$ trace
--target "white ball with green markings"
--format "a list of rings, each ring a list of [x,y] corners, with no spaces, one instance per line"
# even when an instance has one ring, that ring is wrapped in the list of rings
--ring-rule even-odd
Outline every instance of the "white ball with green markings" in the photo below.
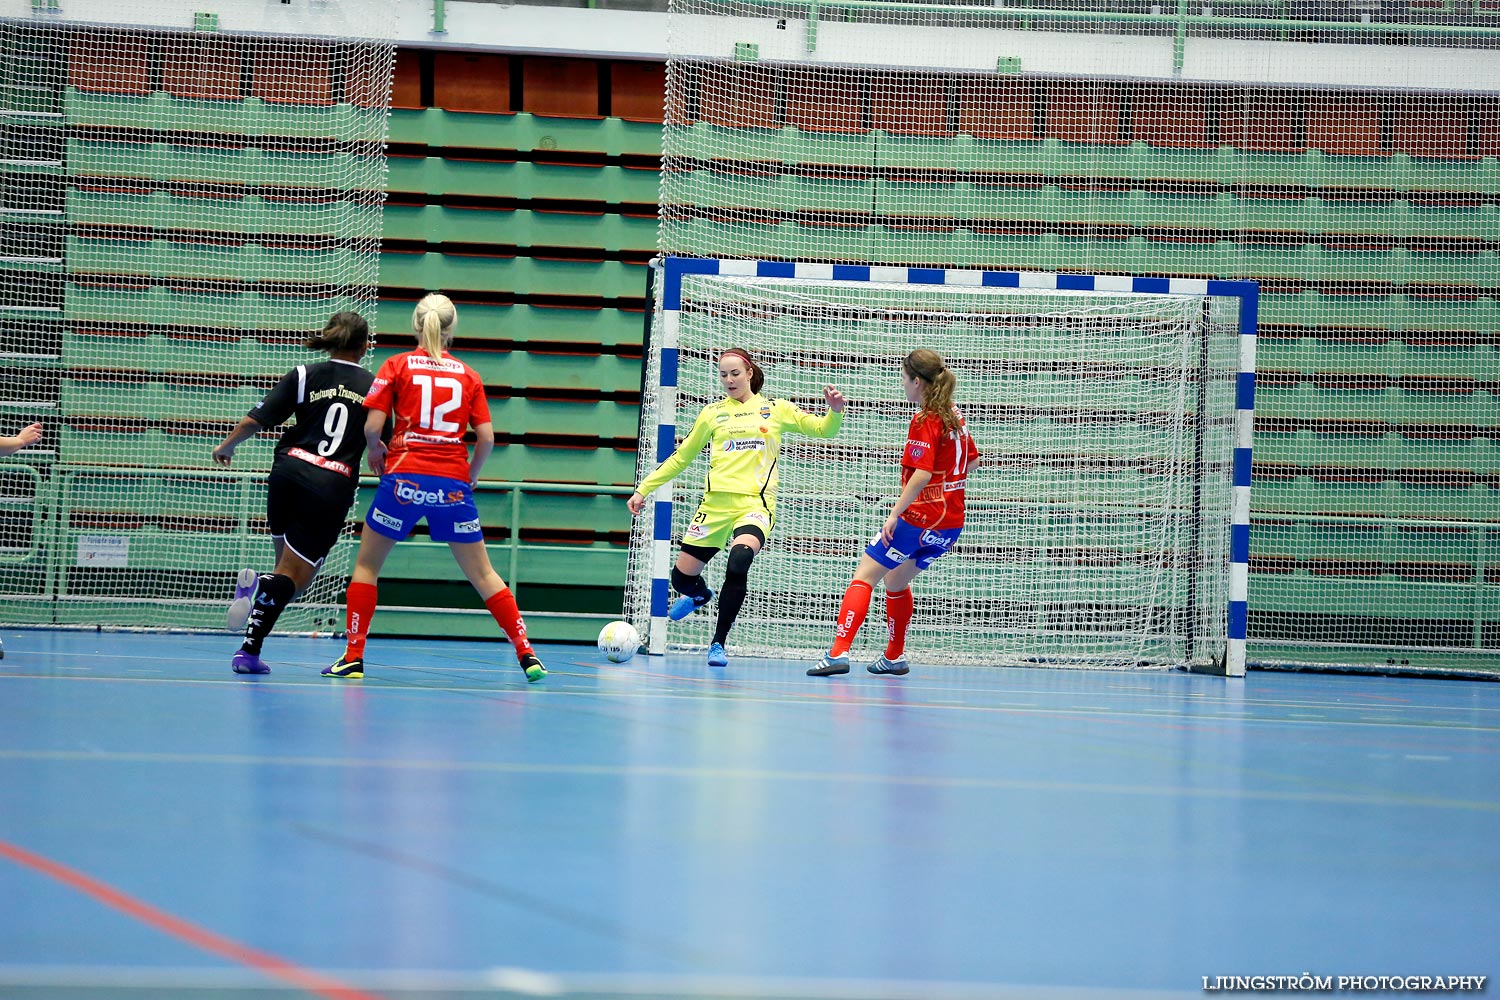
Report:
[[[600,651],[610,661],[620,663],[628,661],[636,654],[641,642],[639,634],[633,625],[624,621],[613,621],[606,625],[599,634],[597,644]]]

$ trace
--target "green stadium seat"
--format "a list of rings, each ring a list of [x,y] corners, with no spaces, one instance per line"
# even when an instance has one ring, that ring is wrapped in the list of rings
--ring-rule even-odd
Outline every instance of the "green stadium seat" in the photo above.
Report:
[[[793,126],[785,126],[780,131],[780,161],[787,165],[846,166],[858,169],[872,168],[876,162],[876,132],[855,133],[807,132]]]
[[[1312,327],[1326,326],[1377,329],[1384,327],[1388,320],[1391,297],[1383,295],[1349,296],[1324,295],[1315,290],[1307,289],[1294,294],[1284,294],[1273,291],[1263,293],[1260,300],[1260,323]]]
[[[497,447],[485,469],[493,474],[502,474],[508,479],[518,481],[627,485],[634,484],[636,457],[635,449],[550,447],[509,444]]]
[[[387,239],[524,247],[547,246],[592,249],[614,253],[625,250],[648,252],[655,249],[657,237],[656,218],[620,215],[455,208],[434,205],[420,206],[388,205],[385,211]]]
[[[875,202],[874,180],[793,176],[784,178],[780,187],[785,199],[780,208],[787,209],[793,207],[799,210],[832,212],[856,215],[872,213]]]
[[[626,496],[611,494],[562,493],[522,489],[520,489],[519,522],[521,532],[585,530],[596,534],[629,531],[632,519],[625,505]],[[514,502],[512,493],[480,489],[475,494],[482,521],[487,527],[509,525]]]
[[[516,590],[523,609],[530,604],[524,589],[527,584],[557,585],[561,579],[578,586],[619,588],[624,580],[629,552],[624,547],[598,543],[591,546],[564,546],[521,543],[518,547],[517,573],[510,577],[510,546],[505,542],[491,542],[487,546],[492,563]],[[424,535],[409,539],[394,548],[385,565],[382,579],[403,579],[463,582],[463,575],[444,543],[432,543]],[[460,626],[459,616],[443,615],[437,618],[444,631]],[[497,631],[492,620],[475,616],[486,635]],[[528,629],[534,636],[538,629],[528,621]],[[598,622],[588,626],[597,633]]]
[[[350,169],[354,158],[351,154],[307,154],[267,151],[254,148],[212,147],[188,144],[99,142],[75,139],[68,140],[68,166],[71,173],[86,177],[136,178],[193,183],[210,182],[286,185],[289,178],[337,177]]]
[[[647,156],[660,155],[662,127],[659,123],[627,121],[618,118],[578,119],[539,116],[527,113],[495,114],[447,111],[436,107],[417,110],[392,109],[390,120],[390,142],[418,143],[433,147],[464,147],[541,153],[556,151],[614,156],[622,155]]]
[[[753,164],[781,163],[783,139],[781,129],[749,127],[726,127],[699,120],[673,133],[675,145],[672,152],[676,157],[726,161],[726,165],[738,162]]]
[[[176,339],[156,332],[143,336],[116,336],[69,330],[63,332],[62,361],[71,368],[85,368],[103,371],[202,373],[240,375],[248,380],[278,377],[299,363],[321,360],[325,355],[309,352],[304,355],[286,349],[298,339],[291,335],[276,348],[255,336],[247,335],[235,340]]]
[[[64,377],[60,385],[60,405],[64,413],[75,416],[177,421],[198,420],[235,422],[259,403],[265,391],[257,386],[224,387],[197,385],[185,381],[139,380],[113,382]]]
[[[601,354],[532,353],[525,350],[459,350],[459,357],[477,371],[486,385],[535,389],[597,390],[610,393],[638,391],[640,386],[640,359]],[[405,344],[392,344],[393,337],[382,335],[372,361],[377,365],[393,354],[413,349]],[[587,433],[602,434],[598,430]]]
[[[1498,370],[1492,366],[1487,373],[1481,369],[1473,374],[1477,377],[1466,392],[1451,387],[1462,380],[1439,375],[1433,380],[1443,387],[1427,390],[1420,388],[1420,377],[1403,379],[1406,385],[1389,390],[1385,411],[1392,421],[1421,424],[1458,425],[1471,425],[1484,428],[1500,427],[1500,388],[1494,382],[1486,380],[1486,375]]]
[[[545,260],[526,257],[471,257],[433,253],[412,254],[387,252],[381,255],[381,280],[383,284],[411,288],[442,288],[451,292],[476,291],[503,291],[521,295],[544,295],[619,298],[639,298],[645,294],[645,268],[614,261]]]
[[[1291,574],[1258,574],[1252,569],[1249,594],[1253,629],[1255,616],[1279,612],[1301,614],[1314,607],[1323,614],[1365,618],[1382,616],[1397,619],[1441,620],[1472,617],[1473,584],[1434,585],[1424,583],[1419,587],[1395,576],[1360,578],[1312,574],[1303,569]]]
[[[694,170],[673,174],[669,181],[673,200],[681,204],[717,208],[743,208],[779,211],[791,204],[791,195],[787,192],[791,180],[778,174],[770,175],[738,174],[701,167]]]
[[[154,178],[161,163],[156,144],[141,142],[136,143],[116,142],[88,142],[70,138],[67,145],[67,161],[70,172],[79,177],[101,176],[119,178]]]
[[[514,434],[552,433],[613,438],[633,438],[638,436],[640,407],[610,402],[554,401],[514,396],[508,399],[490,400],[490,408],[495,428]]]
[[[1393,188],[1404,191],[1430,191],[1448,193],[1482,194],[1491,196],[1500,195],[1500,166],[1494,156],[1459,161],[1417,157],[1398,151],[1390,157],[1390,168]]]
[[[263,485],[237,477],[216,475],[214,469],[206,468],[192,475],[131,475],[127,470],[96,473],[74,470],[63,481],[59,507],[71,524],[84,517],[115,516],[140,518],[183,517],[220,518],[239,520],[263,517]],[[236,456],[236,467],[240,457],[252,448],[248,445]]]
[[[875,165],[885,169],[920,171],[946,171],[976,169],[996,169],[991,167],[968,166],[972,159],[972,137],[962,134],[950,137],[939,137],[912,135],[875,130],[874,135]]]
[[[542,163],[393,156],[388,158],[389,191],[417,191],[432,194],[513,198],[525,201],[536,199],[575,200],[595,202],[656,204],[659,194],[659,172],[652,170],[631,169],[614,165],[586,166]]]
[[[182,243],[163,240],[145,241],[121,241],[68,237],[68,266],[76,273],[150,275],[155,277],[241,281],[305,282],[322,274],[357,274],[365,265],[350,248],[303,250],[281,247],[265,247],[255,244],[232,245],[196,242]]]
[[[1307,167],[1304,177],[1298,183],[1314,187],[1355,190],[1402,191],[1401,180],[1393,170],[1393,157],[1389,155],[1364,155],[1327,153],[1314,149],[1303,154]]]
[[[1350,389],[1319,385],[1310,377],[1291,387],[1273,384],[1264,379],[1257,381],[1255,401],[1255,415],[1257,419],[1313,419],[1351,413],[1360,413],[1360,419],[1375,420],[1397,420],[1391,399],[1392,390],[1384,386],[1365,389]]]
[[[1291,342],[1260,338],[1257,354],[1258,365],[1266,370],[1340,374],[1372,374],[1384,376],[1389,372],[1400,370],[1406,359],[1406,346],[1399,341],[1371,342],[1341,342],[1336,339],[1323,340],[1312,336],[1297,337]],[[1330,337],[1337,337],[1336,333],[1330,332]]]
[[[1134,142],[1128,147],[1125,165],[1130,178],[1154,180],[1169,179],[1238,184],[1239,162],[1237,153],[1232,147],[1222,146],[1215,149],[1170,148],[1152,146],[1141,142]]]
[[[186,197],[159,190],[146,194],[127,194],[69,189],[66,205],[67,220],[73,225],[113,225],[187,230],[201,232],[229,232],[258,234],[319,235],[337,233],[342,236],[373,235],[379,232],[379,208],[371,207],[360,208],[346,203],[289,202],[253,195],[238,197]]]
[[[1273,527],[1252,521],[1252,551],[1258,556],[1275,555],[1289,557],[1303,563],[1312,560],[1347,560],[1367,563],[1399,558],[1401,554],[1393,549],[1396,537],[1395,529],[1380,523],[1354,523],[1338,521],[1284,521]]]
[[[385,108],[360,108],[349,103],[318,107],[301,104],[283,104],[252,97],[235,102],[234,114],[225,114],[225,101],[184,99],[160,91],[143,96],[84,92],[71,87],[66,92],[64,107],[68,124],[169,131],[196,131],[255,136],[319,137],[349,134],[351,116],[367,118],[366,134],[378,136]]]
[[[676,245],[699,246],[715,246],[726,257],[827,259],[827,251],[820,248],[829,241],[817,239],[817,234],[808,235],[804,227],[791,222],[769,223],[721,222],[700,218],[694,218],[679,222],[663,222],[664,233],[671,229]],[[847,243],[847,232],[838,240],[841,247]]]
[[[1492,242],[1500,232],[1500,211],[1494,203],[1464,206],[1400,202],[1397,209],[1398,218],[1393,233],[1406,236],[1430,236],[1446,238],[1463,237]],[[1486,284],[1481,280],[1475,284]]]
[[[1050,138],[1042,140],[990,140],[961,135],[954,140],[955,148],[953,167],[960,170],[1013,175],[1034,175],[1042,177],[1058,177],[1070,172],[1064,170],[1061,161],[1058,141]]]
[[[479,305],[460,302],[462,337],[467,340],[482,338],[504,340],[594,344],[609,348],[625,345],[640,346],[644,337],[644,313],[611,308],[579,308],[549,307],[521,304],[506,306]],[[378,337],[384,346],[396,345],[399,337],[408,336],[405,326],[413,306],[412,302],[388,300],[381,305],[381,321],[399,328],[399,332],[382,331]]]
[[[1007,269],[1050,270],[1079,265],[1073,241],[1066,241],[1051,232],[1032,235],[1003,234],[969,230],[964,232],[958,243],[965,263],[974,266],[987,266]]]
[[[1440,470],[1489,471],[1485,463],[1492,457],[1487,441],[1481,438],[1442,439],[1403,435],[1392,428],[1381,434],[1340,433],[1304,428],[1290,433],[1257,428],[1256,459],[1273,463],[1290,463],[1305,466],[1337,466],[1354,464],[1364,468],[1395,470]],[[1368,420],[1377,429],[1382,426],[1376,417],[1360,415],[1360,421]]]
[[[971,207],[963,201],[962,192],[964,185],[952,183],[903,182],[880,179],[874,182],[874,211],[877,215],[918,218],[948,219],[963,218]]]
[[[1350,275],[1339,273],[1339,262],[1351,255],[1335,255],[1314,244],[1299,246],[1277,246],[1261,243],[1236,243],[1225,247],[1227,268],[1223,273],[1261,280],[1272,278],[1297,278],[1316,281]]]
[[[1232,211],[1225,219],[1229,226],[1249,231],[1313,233],[1321,232],[1323,228],[1323,202],[1317,198],[1286,198],[1240,197],[1235,200]]]
[[[154,467],[204,470],[211,467],[211,450],[231,427],[228,423],[222,427],[222,432],[196,433],[169,432],[156,428],[126,431],[101,429],[91,426],[83,429],[64,423],[58,434],[59,461],[74,465],[137,466],[142,455],[152,455]]]
[[[1320,151],[1294,153],[1244,150],[1222,145],[1218,152],[1225,171],[1214,178],[1222,183],[1291,187],[1320,185],[1319,176],[1320,165],[1327,159]],[[1342,185],[1356,187],[1378,187],[1382,185],[1365,182]]]

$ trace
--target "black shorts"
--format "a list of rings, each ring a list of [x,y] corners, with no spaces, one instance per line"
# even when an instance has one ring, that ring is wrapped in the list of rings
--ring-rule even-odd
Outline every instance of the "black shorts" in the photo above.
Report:
[[[330,497],[330,491],[313,489],[300,480],[278,474],[273,470],[268,479],[267,513],[269,533],[275,538],[282,539],[287,547],[311,565],[319,566],[344,532],[349,511],[353,504],[353,495],[344,488]]]

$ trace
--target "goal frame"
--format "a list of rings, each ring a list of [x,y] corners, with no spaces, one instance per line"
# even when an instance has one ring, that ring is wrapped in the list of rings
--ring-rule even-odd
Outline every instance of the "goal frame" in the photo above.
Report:
[[[1228,677],[1244,677],[1246,665],[1250,504],[1259,287],[1255,281],[1237,280],[851,264],[666,256],[652,263],[659,271],[658,301],[653,305],[660,318],[657,342],[659,349],[654,462],[661,463],[675,451],[677,426],[678,353],[682,281],[689,276],[704,275],[896,284],[1107,292],[1115,294],[1206,296],[1238,300],[1239,369],[1236,378],[1233,440],[1226,649],[1221,672]],[[650,496],[651,530],[650,654],[665,653],[670,589],[673,502],[670,482]]]

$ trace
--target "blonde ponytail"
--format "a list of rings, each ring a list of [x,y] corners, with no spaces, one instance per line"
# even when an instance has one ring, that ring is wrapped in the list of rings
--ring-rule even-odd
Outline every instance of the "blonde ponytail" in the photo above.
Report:
[[[957,378],[938,353],[927,349],[918,349],[910,353],[903,362],[903,369],[909,377],[920,378],[923,383],[923,399],[921,410],[938,418],[947,432],[957,431],[960,426],[960,419],[954,407],[953,396]]]
[[[439,293],[432,293],[424,297],[417,305],[413,314],[413,324],[419,348],[434,360],[441,360],[444,349],[450,345],[456,323],[456,308],[448,297]]]

